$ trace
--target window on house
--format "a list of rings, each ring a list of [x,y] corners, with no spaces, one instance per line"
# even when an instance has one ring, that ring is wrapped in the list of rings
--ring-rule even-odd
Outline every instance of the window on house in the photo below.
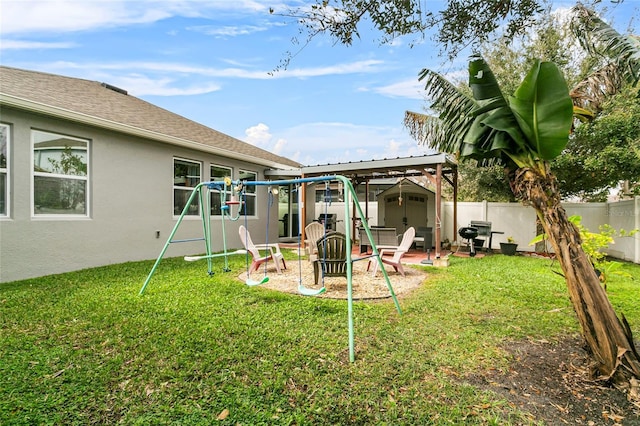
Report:
[[[9,183],[8,166],[8,155],[10,136],[10,129],[8,125],[0,124],[0,216],[7,216],[9,209],[8,203],[9,201],[9,192],[8,187]]]
[[[256,214],[256,197],[257,193],[255,185],[246,185],[244,188],[244,199],[239,201],[244,201],[241,207],[240,213],[244,215],[253,216]],[[257,173],[243,170],[239,170],[239,179],[241,182],[252,181],[257,181]]]
[[[33,154],[33,215],[69,215],[88,216],[88,166],[89,144],[88,140],[44,131],[32,130]]]
[[[174,215],[181,215],[195,187],[201,182],[201,163],[183,159],[174,158],[174,180],[173,184],[174,202]],[[199,197],[194,197],[184,215],[199,215]]]
[[[211,176],[210,181],[215,182],[220,182],[224,181],[225,177],[232,178],[232,168],[227,167],[223,166],[211,165],[210,170],[210,174]],[[222,212],[222,206],[221,195],[218,190],[213,190],[210,192],[211,196],[211,215],[221,216]],[[230,194],[228,192],[226,195],[226,201],[229,201]]]

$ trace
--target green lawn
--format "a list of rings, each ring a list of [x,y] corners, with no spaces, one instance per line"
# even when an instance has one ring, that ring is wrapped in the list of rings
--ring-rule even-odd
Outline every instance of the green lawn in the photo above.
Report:
[[[226,424],[230,425],[289,424],[527,424],[527,417],[497,396],[464,384],[464,374],[491,367],[506,368],[509,360],[500,347],[512,339],[556,339],[579,332],[565,286],[549,260],[495,255],[477,259],[452,258],[449,269],[428,268],[429,278],[419,290],[400,300],[404,315],[399,315],[391,299],[381,302],[358,302],[354,304],[356,363],[348,362],[347,302],[285,294],[246,285],[234,278],[245,268],[243,256],[230,257],[232,272],[207,276],[205,262],[188,263],[180,259],[164,259],[142,297],[137,294],[154,262],[128,263],[0,285],[0,424]],[[637,337],[640,332],[640,265],[624,265],[633,278],[614,276],[608,284],[608,293],[618,313],[625,313]],[[222,258],[215,261],[216,270],[222,270]]]

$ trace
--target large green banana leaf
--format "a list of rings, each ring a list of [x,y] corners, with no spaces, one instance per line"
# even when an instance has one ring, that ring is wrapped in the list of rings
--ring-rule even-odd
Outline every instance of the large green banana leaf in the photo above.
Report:
[[[405,123],[414,137],[431,147],[444,152],[455,153],[462,159],[471,158],[482,161],[509,158],[521,167],[535,160],[548,160],[558,155],[566,145],[572,121],[573,108],[566,84],[556,67],[550,63],[536,63],[512,98],[505,98],[489,66],[480,55],[474,55],[469,64],[469,83],[473,97],[468,96],[437,73],[427,70],[421,71],[420,80],[426,79],[425,88],[433,100],[432,108],[438,112],[438,121],[433,117],[427,119],[419,114],[408,114]]]
[[[526,141],[517,121],[502,93],[496,79],[487,63],[480,56],[474,56],[469,64],[469,84],[478,106],[471,114],[476,118],[464,138],[466,148],[465,152],[476,158],[482,152],[485,156],[500,156],[504,153],[511,157],[521,157],[526,147]]]
[[[510,105],[522,131],[525,135],[529,150],[536,156],[542,160],[550,160],[558,156],[567,144],[573,120],[573,104],[565,80],[555,64],[548,62],[541,62],[537,61],[527,75],[510,100]]]

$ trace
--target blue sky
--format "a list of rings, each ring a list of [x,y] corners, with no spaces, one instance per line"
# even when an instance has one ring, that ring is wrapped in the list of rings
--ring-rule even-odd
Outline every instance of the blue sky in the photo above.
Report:
[[[449,63],[438,57],[438,48],[427,40],[409,48],[412,38],[399,39],[391,45],[379,45],[377,33],[366,33],[350,47],[340,46],[327,37],[319,37],[295,56],[287,70],[271,74],[287,52],[299,49],[291,40],[299,34],[296,22],[268,13],[271,6],[277,11],[289,5],[301,5],[301,0],[166,0],[162,1],[78,0],[0,0],[0,64],[10,66],[105,82],[122,88],[137,97],[237,138],[308,165],[398,157],[425,154],[425,149],[412,140],[401,124],[405,110],[422,111],[426,105],[417,74],[423,68],[428,67],[447,74],[464,73],[467,57]],[[625,33],[633,16],[637,34],[640,0],[626,0],[614,9],[613,26]],[[574,1],[556,1],[553,7],[571,7]],[[426,2],[431,9],[444,7],[445,1]]]

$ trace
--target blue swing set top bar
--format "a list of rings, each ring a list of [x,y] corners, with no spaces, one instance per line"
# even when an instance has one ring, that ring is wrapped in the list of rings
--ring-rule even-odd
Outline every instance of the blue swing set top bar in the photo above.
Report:
[[[329,176],[324,176],[283,180],[257,181],[248,181],[238,180],[232,181],[232,184],[242,184],[248,186],[263,186],[284,185],[315,182],[338,180],[349,181],[346,177],[338,175],[327,175]],[[204,182],[200,184],[208,187],[211,189],[221,189],[226,184],[222,181],[213,181],[209,182]]]
[[[344,175],[328,175],[315,177],[265,181],[245,181],[239,180],[231,181],[231,185],[258,186],[286,185],[317,182],[341,181],[355,200],[357,200],[357,196],[352,184]],[[352,258],[351,247],[351,232],[350,227],[345,227],[345,235],[348,246],[346,263],[347,267],[348,320],[349,336],[349,357],[351,362],[355,361],[354,325],[353,316],[352,277],[354,261],[363,260],[364,258]],[[372,244],[372,255],[365,258],[376,257],[385,280],[398,312],[402,314],[400,306],[392,287],[376,246]],[[192,194],[186,204],[185,209],[189,206],[196,193],[200,193],[202,187],[224,191],[229,182],[220,181],[200,182],[193,190]],[[141,296],[172,239],[185,212],[183,212],[177,223],[140,291]],[[358,201],[355,205],[359,215],[363,221],[364,229],[370,241],[374,241],[372,234],[360,205]],[[204,229],[207,246],[207,257],[211,255],[210,251],[208,233],[209,228],[205,225]],[[349,203],[345,203],[345,217],[350,217]]]

